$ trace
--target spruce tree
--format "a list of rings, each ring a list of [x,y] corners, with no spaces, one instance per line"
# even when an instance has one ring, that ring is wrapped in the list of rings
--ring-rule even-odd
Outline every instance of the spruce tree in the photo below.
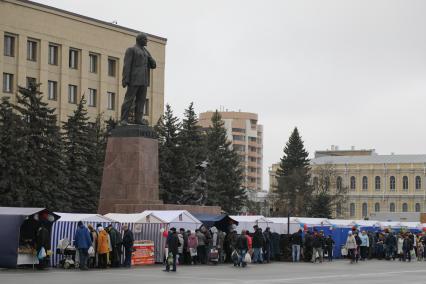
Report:
[[[179,120],[173,113],[171,106],[167,104],[165,113],[159,120],[155,128],[158,137],[159,145],[159,175],[160,195],[162,200],[166,203],[170,203],[174,204],[178,202],[183,194],[182,187],[183,182],[181,178],[181,156],[179,142],[179,134],[181,127]]]
[[[241,161],[239,156],[231,147],[231,142],[227,140],[226,130],[224,124],[218,111],[216,111],[212,117],[212,124],[207,130],[206,147],[209,166],[206,173],[207,184],[208,190],[207,205],[214,205],[221,206],[224,211],[233,214],[238,213],[245,203],[247,199],[245,190],[242,186],[242,176]]]
[[[49,107],[48,104],[42,101],[42,93],[38,91],[40,83],[26,88],[19,87],[18,103],[15,107],[19,114],[23,119],[23,126],[20,134],[26,145],[26,159],[25,170],[26,178],[25,182],[26,186],[24,206],[33,207],[46,207],[52,210],[66,210],[69,203],[67,201],[68,197],[64,189],[66,182],[65,166],[63,162],[63,146],[59,127],[57,124],[57,117],[55,113],[55,109]]]
[[[26,195],[26,152],[27,150],[25,141],[20,134],[22,132],[23,122],[21,118],[13,111],[13,107],[10,103],[8,97],[3,97],[0,104],[0,197],[0,206],[12,206],[21,207],[25,205]]]
[[[308,156],[308,152],[305,150],[303,142],[296,126],[284,148],[284,154],[281,159],[279,171],[277,171],[278,181],[278,203],[274,206],[278,207],[280,214],[291,214],[294,216],[302,216],[306,214],[309,206],[309,202],[312,191],[312,188],[309,183],[310,179],[310,169]]]
[[[68,174],[68,183],[66,188],[70,198],[71,212],[94,212],[97,204],[93,204],[95,183],[90,177],[89,170],[91,163],[93,163],[93,140],[90,135],[90,127],[88,122],[89,118],[85,106],[86,101],[83,95],[72,115],[68,117],[68,121],[63,123],[66,159],[67,170]]]
[[[88,156],[87,173],[91,184],[89,200],[91,205],[90,212],[94,213],[97,211],[103,172],[103,168],[105,157],[107,138],[107,131],[105,127],[103,127],[102,120],[102,116],[98,115],[94,123],[89,124],[89,146],[90,148]]]
[[[198,118],[194,110],[193,103],[190,103],[189,107],[185,111],[181,129],[179,133],[178,138],[180,149],[180,163],[179,170],[180,178],[182,181],[182,196],[180,196],[179,203],[191,204],[194,199],[194,185],[201,174],[201,168],[198,166],[206,159],[205,152],[205,138],[201,127],[198,123]]]

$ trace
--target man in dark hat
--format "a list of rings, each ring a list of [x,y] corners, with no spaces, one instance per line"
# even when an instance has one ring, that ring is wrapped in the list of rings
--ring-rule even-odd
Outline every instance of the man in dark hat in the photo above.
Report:
[[[171,228],[167,240],[167,244],[169,252],[169,255],[167,256],[166,263],[166,269],[163,271],[169,272],[170,270],[170,262],[172,262],[173,267],[172,271],[176,272],[176,258],[178,253],[178,249],[180,245],[179,239],[176,230],[176,228]]]

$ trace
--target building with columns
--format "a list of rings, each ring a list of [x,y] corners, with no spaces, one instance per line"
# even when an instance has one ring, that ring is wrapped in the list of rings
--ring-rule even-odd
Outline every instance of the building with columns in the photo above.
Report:
[[[312,179],[315,183],[315,174],[320,166],[332,165],[334,172],[333,178],[337,180],[329,182],[333,187],[346,187],[347,195],[346,202],[334,211],[334,216],[339,218],[354,219],[374,218],[376,214],[391,214],[410,212],[424,212],[426,207],[426,155],[377,155],[374,150],[334,150],[328,151],[321,151],[311,161]],[[280,164],[275,164],[270,170],[270,189],[273,193],[277,186],[276,171]]]
[[[119,119],[121,105],[126,91],[121,85],[124,53],[127,48],[135,44],[135,38],[139,31],[62,10],[30,1],[18,0],[1,0],[0,5],[0,34],[3,38],[0,42],[0,73],[2,77],[0,89],[0,97],[9,96],[12,102],[16,102],[17,86],[26,86],[30,82],[42,83],[40,88],[46,102],[57,111],[59,121],[65,121],[75,108],[83,93],[87,101],[88,114],[92,120],[99,114],[103,115],[104,119]],[[148,35],[148,49],[157,62],[157,68],[151,72],[151,85],[147,92],[146,118],[151,125],[156,123],[163,113],[164,99],[164,76],[166,39],[153,35]]]
[[[263,156],[263,126],[258,123],[258,115],[254,113],[227,111],[222,111],[220,114],[227,132],[228,140],[232,142],[233,149],[237,151],[241,158],[242,162],[244,180],[243,185],[246,189],[254,191],[262,191],[262,178]],[[199,123],[202,127],[206,128],[211,125],[211,119],[214,113],[215,112],[210,111],[199,114]]]

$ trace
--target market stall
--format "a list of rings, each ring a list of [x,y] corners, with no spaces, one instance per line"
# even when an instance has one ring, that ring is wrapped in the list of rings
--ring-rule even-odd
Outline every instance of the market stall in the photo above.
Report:
[[[288,232],[288,218],[284,217],[268,217],[268,220],[272,222],[269,226],[271,230],[271,232],[281,234],[287,234]],[[288,233],[292,234],[296,232],[300,229],[300,224],[293,219],[295,218],[290,218],[290,232]]]
[[[195,230],[199,228],[202,224],[202,222],[189,212],[185,210],[148,210],[141,213],[145,215],[145,223],[158,223],[167,224],[168,228],[175,227],[178,231],[181,227],[186,230]]]
[[[259,215],[249,216],[243,216],[233,215],[235,216],[230,216],[230,217],[238,222],[238,227],[237,225],[236,229],[239,234],[243,230],[247,230],[251,233],[253,233],[253,226],[257,225],[258,226],[264,230],[272,224],[273,224],[273,222],[263,216]]]
[[[63,256],[58,254],[57,248],[60,241],[64,239],[69,239],[70,247],[73,248],[73,240],[78,226],[78,222],[82,221],[85,226],[91,224],[95,229],[97,224],[101,224],[105,229],[109,224],[113,224],[118,229],[117,222],[107,217],[97,214],[64,213],[55,212],[56,215],[60,216],[60,220],[53,224],[52,229],[51,247],[52,249],[51,266],[56,267],[63,258]]]
[[[20,265],[37,265],[39,262],[37,255],[40,251],[40,243],[50,243],[50,235],[52,224],[60,218],[60,217],[44,208],[29,208],[7,207],[0,207],[0,222],[1,226],[0,235],[0,267],[9,268],[14,268]],[[48,252],[51,248],[45,245],[44,249]]]
[[[203,224],[209,228],[213,227],[213,226],[220,230],[221,231],[228,233],[230,231],[230,227],[232,227],[232,225],[238,225],[238,222],[230,217],[229,215],[225,214],[216,215],[208,214],[193,214],[193,216],[197,218]]]
[[[132,255],[132,264],[144,264],[150,261],[151,258],[146,255],[150,255],[154,252],[153,258],[155,262],[160,263],[163,261],[164,251],[166,239],[162,236],[162,231],[167,229],[169,225],[156,217],[144,212],[144,213],[125,214],[119,213],[109,213],[104,216],[113,220],[119,223],[120,228],[126,224],[133,233],[135,242],[135,249],[139,251]]]
[[[334,241],[335,242],[333,250],[333,257],[338,258],[342,257],[342,249],[346,244],[349,230],[350,232],[356,225],[356,224],[353,220],[333,219],[328,219],[328,221],[331,225],[331,234]]]

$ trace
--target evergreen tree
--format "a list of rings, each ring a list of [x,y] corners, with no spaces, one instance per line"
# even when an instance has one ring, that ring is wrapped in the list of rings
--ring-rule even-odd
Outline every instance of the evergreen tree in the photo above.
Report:
[[[87,171],[88,176],[90,180],[91,187],[90,192],[89,201],[92,206],[89,210],[93,213],[97,211],[100,194],[105,156],[107,140],[107,132],[106,128],[102,124],[102,116],[98,115],[94,123],[89,124],[89,145],[90,149],[88,158]]]
[[[71,212],[95,212],[97,204],[94,203],[95,186],[93,179],[90,177],[89,170],[93,162],[93,140],[91,137],[91,130],[88,122],[89,118],[85,106],[86,101],[83,95],[80,101],[72,115],[68,117],[68,121],[63,123],[65,147],[67,171],[68,173],[68,183],[66,188],[70,198]]]
[[[212,118],[212,124],[207,131],[206,143],[209,166],[206,173],[207,185],[208,188],[207,205],[216,205],[221,206],[223,210],[229,213],[238,213],[245,203],[247,199],[245,189],[241,186],[242,182],[242,178],[241,160],[237,153],[231,147],[231,142],[227,140],[227,136],[224,124],[218,111],[216,111]]]
[[[277,189],[278,201],[276,205],[280,214],[285,214],[289,213],[295,216],[302,216],[306,214],[309,205],[308,202],[312,192],[312,188],[309,183],[310,179],[310,169],[308,156],[308,152],[305,150],[303,142],[296,127],[292,133],[284,149],[284,154],[281,159],[279,171],[277,171],[278,181],[278,191]]]
[[[181,125],[178,119],[173,113],[171,107],[167,103],[165,113],[160,119],[155,127],[155,130],[157,134],[159,143],[159,173],[160,195],[162,200],[166,203],[174,204],[178,202],[183,194],[182,189],[182,183],[180,168],[181,170],[181,156],[179,144],[179,134],[181,127]]]
[[[42,93],[38,91],[39,84],[35,85],[31,85],[27,88],[19,87],[18,104],[15,108],[23,119],[23,124],[22,131],[19,133],[26,145],[25,170],[26,179],[25,181],[26,189],[23,195],[25,197],[24,206],[41,207],[46,207],[52,210],[66,210],[68,205],[66,192],[64,190],[64,186],[66,182],[65,166],[63,162],[63,146],[55,112],[55,109],[48,107],[48,104],[42,101]]]
[[[0,206],[12,206],[21,207],[25,205],[26,195],[26,152],[27,150],[25,142],[20,134],[22,132],[23,122],[21,118],[13,111],[13,107],[10,103],[8,97],[3,97],[0,106],[0,197],[1,195]]]
[[[206,159],[205,154],[204,134],[201,127],[198,124],[198,118],[193,108],[193,104],[192,102],[185,111],[181,129],[179,133],[178,138],[180,149],[180,177],[182,181],[182,196],[180,196],[179,203],[183,203],[187,204],[192,202],[194,195],[194,184],[201,174],[201,168],[197,167]]]

